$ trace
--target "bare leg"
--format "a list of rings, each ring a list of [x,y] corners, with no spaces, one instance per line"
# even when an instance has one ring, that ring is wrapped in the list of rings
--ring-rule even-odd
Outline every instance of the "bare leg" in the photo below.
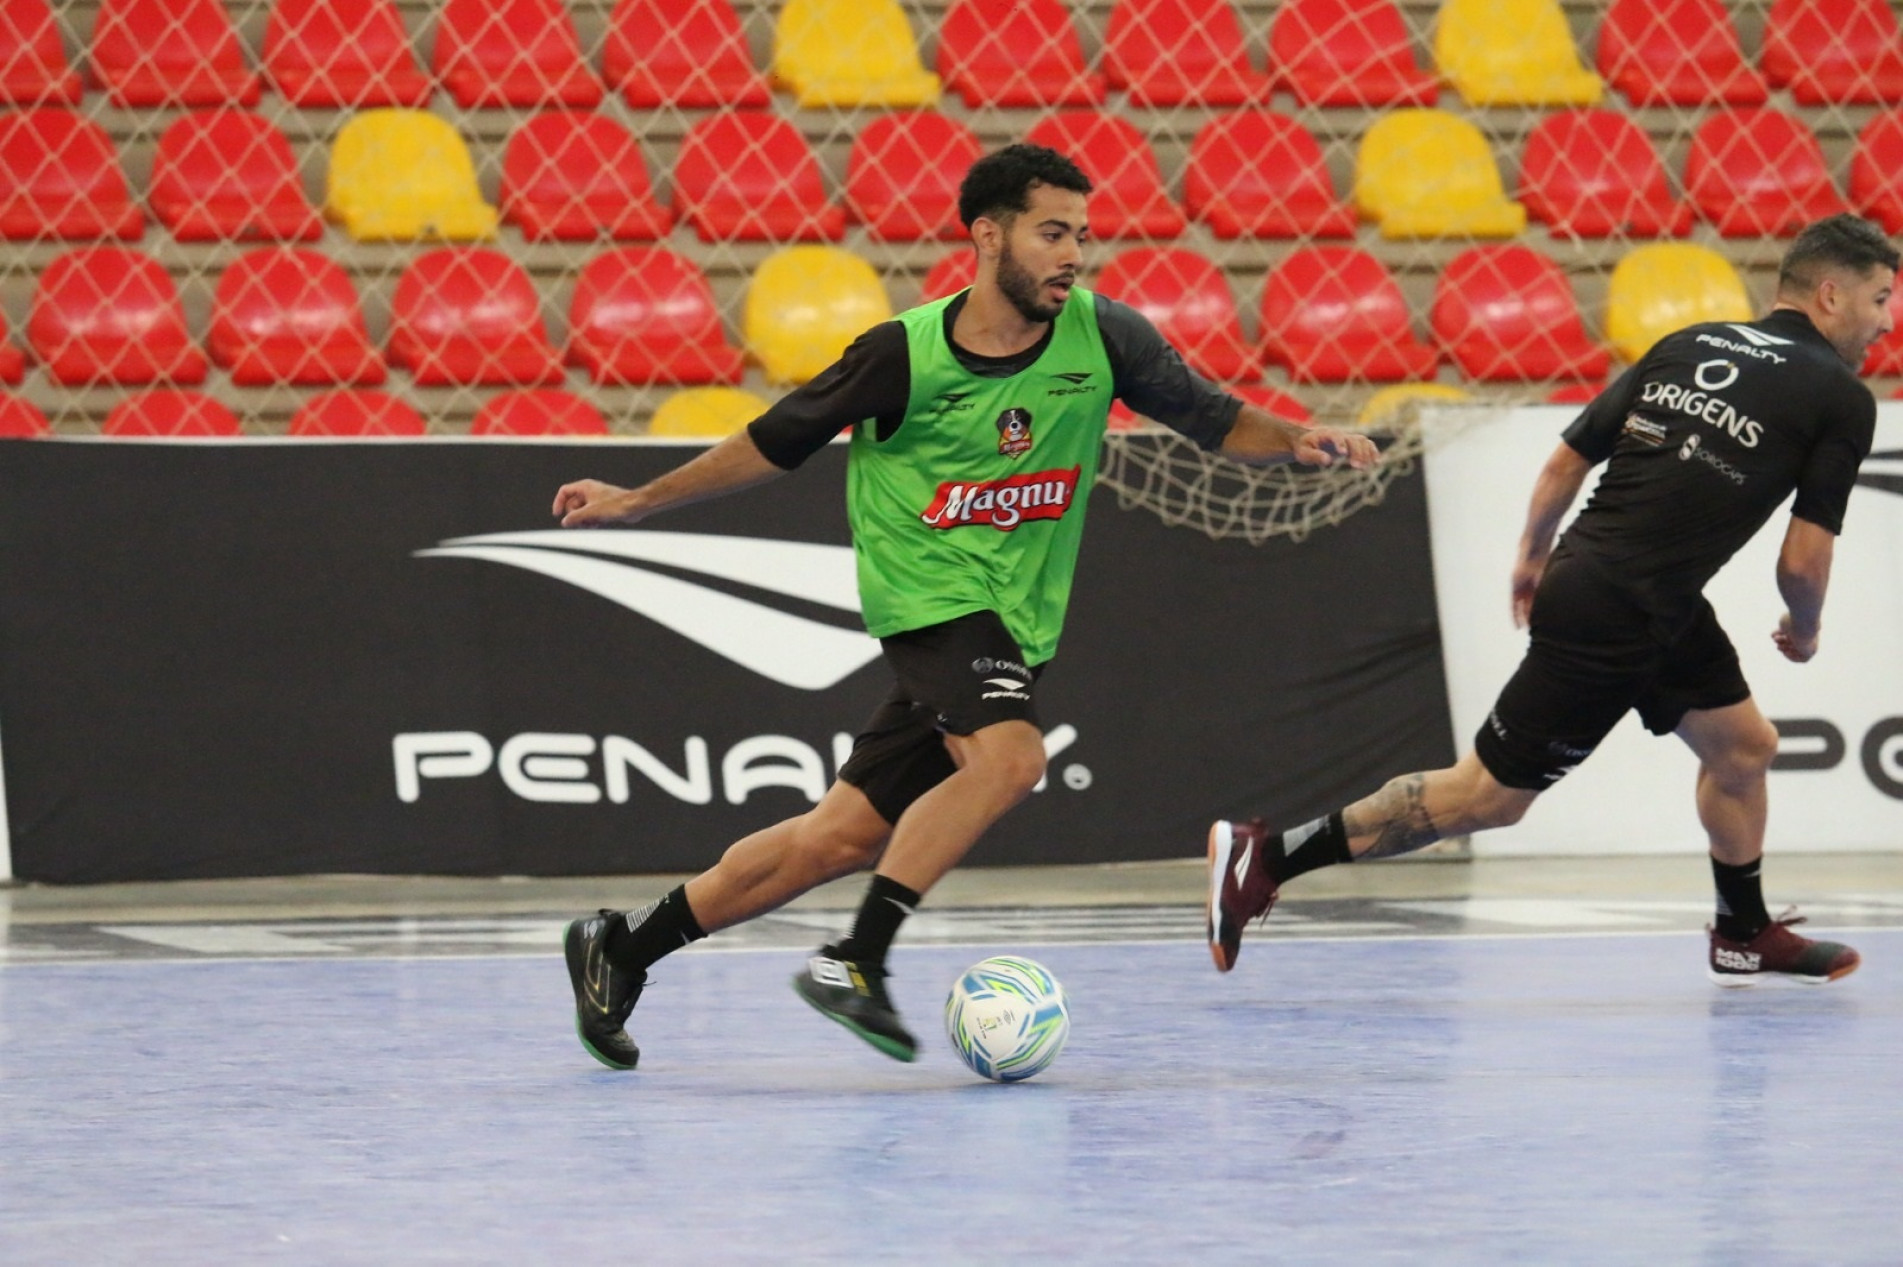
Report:
[[[1453,767],[1437,771],[1409,774],[1391,780],[1375,793],[1343,809],[1342,817],[1350,851],[1357,859],[1376,859],[1412,852],[1447,837],[1515,823],[1524,815],[1539,793],[1501,785],[1470,751]]]
[[[1727,865],[1742,866],[1761,858],[1768,813],[1766,776],[1777,749],[1777,732],[1763,716],[1752,699],[1720,709],[1688,711],[1676,732],[1701,760],[1696,786],[1696,802],[1700,821],[1707,832],[1712,856]]]
[[[893,830],[857,787],[836,781],[814,809],[745,837],[728,848],[716,864],[686,885],[686,896],[697,923],[709,933],[771,911],[820,884],[871,865]]]
[[[919,799],[900,816],[877,872],[923,895],[963,858],[984,831],[1028,795],[1045,771],[1042,737],[1036,726],[1024,721],[1006,721],[987,726],[968,736],[947,736],[945,741],[959,769]]]

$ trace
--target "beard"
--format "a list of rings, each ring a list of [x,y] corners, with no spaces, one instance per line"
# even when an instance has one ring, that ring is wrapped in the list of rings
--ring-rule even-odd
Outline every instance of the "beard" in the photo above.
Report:
[[[996,279],[1000,290],[1012,305],[1028,322],[1045,323],[1053,321],[1062,311],[1063,301],[1053,304],[1043,302],[1040,297],[1042,283],[1017,261],[1007,242],[1000,256],[997,268]]]

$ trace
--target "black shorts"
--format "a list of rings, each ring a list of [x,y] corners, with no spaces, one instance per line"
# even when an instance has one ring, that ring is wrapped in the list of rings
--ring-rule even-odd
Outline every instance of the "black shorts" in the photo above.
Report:
[[[1751,697],[1735,652],[1709,603],[1701,598],[1691,615],[1661,631],[1655,618],[1587,561],[1561,553],[1554,557],[1543,576],[1533,607],[1529,650],[1476,735],[1475,751],[1483,765],[1502,785],[1535,791],[1550,787],[1592,752],[1627,712],[1636,708],[1646,728],[1657,736],[1674,732],[1688,711],[1728,707]]]
[[[966,736],[995,723],[1020,719],[1037,725],[1032,689],[1044,666],[1028,669],[1019,646],[995,612],[984,611],[881,639],[882,650],[898,682],[855,739],[851,755],[838,772],[841,780],[862,790],[882,817],[893,824],[915,800],[957,769],[942,739],[947,734]]]

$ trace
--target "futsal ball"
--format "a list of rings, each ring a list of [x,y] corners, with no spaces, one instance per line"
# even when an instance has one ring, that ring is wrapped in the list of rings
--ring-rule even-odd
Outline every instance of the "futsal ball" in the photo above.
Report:
[[[1060,1052],[1069,1033],[1069,1015],[1063,988],[1046,968],[1030,959],[1009,956],[988,958],[967,969],[954,984],[945,1003],[946,1030],[956,1052],[975,1073],[997,1082],[1026,1080],[1048,1067]]]

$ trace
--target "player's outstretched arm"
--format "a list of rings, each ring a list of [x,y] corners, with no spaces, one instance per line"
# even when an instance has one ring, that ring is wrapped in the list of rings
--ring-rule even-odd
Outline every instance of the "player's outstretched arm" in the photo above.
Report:
[[[556,494],[552,512],[566,528],[586,528],[635,523],[658,511],[697,502],[762,483],[786,472],[763,455],[748,432],[744,429],[724,439],[686,463],[633,490],[625,489],[595,480],[581,480],[563,485]]]
[[[1220,452],[1233,460],[1250,465],[1269,465],[1291,461],[1324,468],[1344,461],[1355,469],[1368,469],[1380,460],[1379,450],[1368,436],[1331,427],[1304,427],[1276,417],[1252,405],[1243,404],[1233,426],[1221,445]]]
[[[1511,605],[1515,627],[1524,627],[1528,621],[1534,596],[1552,547],[1558,524],[1572,504],[1593,464],[1569,444],[1562,441],[1545,464],[1535,484],[1511,580]]]
[[[1834,554],[1835,536],[1828,529],[1793,515],[1780,553],[1776,571],[1778,588],[1788,608],[1772,638],[1779,652],[1792,662],[1805,663],[1815,656],[1819,645],[1822,612]]]

